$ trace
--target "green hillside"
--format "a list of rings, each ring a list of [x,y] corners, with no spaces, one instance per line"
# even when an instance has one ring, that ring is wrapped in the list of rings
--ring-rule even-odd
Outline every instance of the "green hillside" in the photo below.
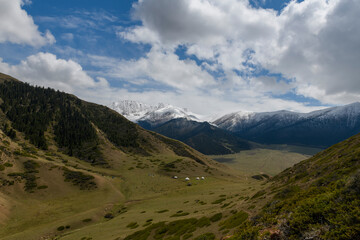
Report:
[[[337,144],[307,160],[301,162],[279,174],[272,179],[266,189],[259,192],[252,197],[255,201],[262,198],[266,199],[267,203],[260,212],[238,230],[238,234],[234,235],[232,239],[281,239],[360,239],[360,134]]]

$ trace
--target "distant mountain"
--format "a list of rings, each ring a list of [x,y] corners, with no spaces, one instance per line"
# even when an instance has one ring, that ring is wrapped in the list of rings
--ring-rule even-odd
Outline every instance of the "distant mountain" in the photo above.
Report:
[[[338,142],[343,140],[360,132],[360,103],[357,102],[349,105],[329,108],[308,113],[299,113],[287,111],[265,112],[261,113],[239,112],[226,115],[212,122],[219,127],[234,133],[242,138],[261,143],[272,144],[290,144],[323,147],[327,147]]]
[[[186,109],[174,106],[161,103],[154,105],[150,105],[142,103],[136,101],[126,100],[121,100],[123,101],[113,102],[109,107],[118,112],[125,117],[130,120],[134,122],[147,122],[151,127],[155,127],[173,119],[184,118],[195,121],[200,121],[198,117],[193,113],[190,112]]]
[[[242,150],[246,150],[251,149],[251,144],[247,141],[240,138],[225,130],[223,130],[206,122],[198,122],[186,119],[187,118],[175,118],[160,125],[156,125],[153,127],[146,121],[138,121],[139,125],[145,128],[156,132],[171,138],[179,140],[185,143],[204,154],[210,155],[229,154],[239,152]]]
[[[199,120],[199,116],[190,112],[186,109],[170,105],[160,104],[154,106],[134,101],[125,100],[117,102],[113,102],[110,107],[115,110],[130,120],[137,123],[144,128],[161,134],[165,136],[179,140],[185,143],[204,154],[211,155],[228,154],[238,152],[242,150],[246,150],[251,148],[251,144],[249,142],[238,137],[228,131],[221,129],[206,122]]]

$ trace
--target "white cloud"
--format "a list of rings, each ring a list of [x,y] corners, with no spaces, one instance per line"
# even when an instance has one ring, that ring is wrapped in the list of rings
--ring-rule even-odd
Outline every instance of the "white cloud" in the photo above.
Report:
[[[16,65],[11,65],[5,62],[0,58],[0,71],[34,85],[50,87],[75,94],[85,100],[91,101],[106,105],[120,98],[137,100],[152,104],[163,102],[182,107],[186,107],[195,112],[203,115],[224,114],[242,109],[252,111],[266,111],[285,109],[289,110],[306,111],[314,110],[314,107],[307,107],[300,103],[272,98],[258,91],[259,85],[255,82],[249,82],[236,75],[229,72],[227,76],[238,87],[234,88],[213,81],[207,82],[207,74],[203,75],[202,69],[191,62],[182,63],[172,54],[168,55],[163,52],[154,52],[148,56],[139,60],[144,63],[138,64],[132,60],[126,62],[106,57],[96,56],[89,56],[90,61],[102,69],[94,75],[101,75],[94,80],[76,61],[61,59],[50,53],[40,53],[30,56],[23,61]],[[164,91],[153,89],[141,90],[142,86],[138,89],[112,87],[104,77],[125,78],[131,83],[141,80],[142,76],[151,75],[151,71],[156,79],[164,79],[158,82],[176,87],[177,91]],[[167,67],[166,63],[174,64],[173,62],[180,65],[178,70],[172,70],[168,72],[173,82],[175,78],[181,83],[168,82],[165,72],[159,70]],[[203,90],[209,84],[218,84],[205,91]],[[182,82],[185,73],[189,75],[184,78],[193,77]],[[152,58],[159,59],[154,67]],[[191,81],[199,81],[193,85]]]
[[[20,8],[25,4],[29,4],[31,1],[13,0],[0,0],[0,43],[9,42],[17,44],[27,44],[33,46],[42,46],[46,44],[53,44],[55,40],[54,36],[48,31],[45,32],[45,34],[39,32],[38,28],[35,24],[31,16],[28,15],[24,9]]]
[[[30,56],[25,60],[21,61],[21,63],[17,65],[10,65],[4,62],[0,58],[0,71],[7,74],[34,85],[49,87],[72,93],[80,93],[85,90],[93,88],[95,89],[108,86],[107,81],[103,78],[99,78],[97,82],[87,74],[78,63],[71,60],[58,59],[56,56],[50,53],[40,53]]]
[[[148,52],[146,56],[137,60],[123,61],[96,56],[90,56],[93,62],[92,65],[97,66],[101,66],[108,69],[107,75],[113,77],[120,79],[122,79],[134,84],[142,84],[148,80],[154,81],[160,84],[172,87],[178,90],[189,90],[197,88],[204,88],[215,84],[215,81],[211,75],[196,64],[195,61],[189,60],[180,60],[178,56],[172,52],[154,47]]]
[[[356,0],[305,0],[301,2],[293,0],[279,13],[272,10],[252,7],[247,0],[175,0],[170,2],[166,0],[140,0],[134,7],[135,12],[134,17],[142,21],[142,25],[121,30],[117,35],[130,41],[138,43],[149,43],[153,46],[161,46],[173,51],[178,45],[187,46],[187,54],[194,55],[198,58],[212,62],[212,64],[203,64],[204,70],[220,70],[225,73],[225,77],[216,80],[230,88],[241,90],[258,87],[259,94],[267,89],[276,94],[294,90],[298,94],[317,99],[325,104],[343,104],[360,100],[360,69],[357,65],[360,61],[360,22],[357,17],[360,10],[360,2]],[[271,84],[263,79],[251,78],[248,84],[241,84],[230,77],[234,69],[250,75],[255,70],[243,65],[245,61],[264,67],[273,73],[282,73],[285,77],[293,80],[290,84],[283,82]],[[156,59],[147,58],[147,64],[152,65],[151,61]],[[250,58],[249,49],[253,50]]]

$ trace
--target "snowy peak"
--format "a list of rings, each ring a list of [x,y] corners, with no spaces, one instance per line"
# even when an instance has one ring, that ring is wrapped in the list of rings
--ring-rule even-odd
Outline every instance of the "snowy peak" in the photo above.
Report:
[[[138,121],[145,121],[152,125],[152,126],[157,125],[164,123],[173,119],[184,118],[188,120],[199,121],[198,117],[194,114],[190,112],[185,109],[170,105],[165,106],[152,111],[147,112],[144,116],[138,119]]]
[[[141,118],[146,114],[149,112],[156,110],[165,106],[164,104],[160,103],[159,104],[154,106],[150,105],[149,105],[135,101],[129,100],[122,100],[117,102],[113,102],[110,106],[110,108],[118,112],[122,115],[128,119],[132,121],[136,121],[140,118]]]
[[[337,118],[346,116],[347,117],[354,117],[359,115],[360,113],[360,105],[359,101],[354,103],[342,106],[335,107],[323,109],[323,110],[314,111],[303,115],[305,116],[303,117],[309,117],[307,118],[314,117],[328,117]]]
[[[360,132],[360,103],[356,102],[348,105],[328,108],[308,113],[301,113],[286,111],[255,113],[248,113],[238,112],[226,115],[214,121],[214,124],[223,129],[231,131],[241,137],[252,141],[269,144],[289,144],[324,147],[329,146],[345,139]]]
[[[138,121],[148,122],[151,126],[158,125],[164,123],[173,119],[181,118],[185,118],[189,120],[199,121],[199,117],[195,114],[190,112],[186,109],[170,105],[165,105],[167,104],[160,103],[156,105],[150,105],[134,101],[128,100],[121,100],[123,101],[113,102],[110,107],[121,114],[128,119],[134,122],[140,122]]]
[[[300,120],[314,119],[315,118],[322,119],[357,118],[360,114],[360,105],[359,101],[354,103],[342,106],[328,108],[307,113],[302,113],[294,112],[283,110],[272,112],[261,112],[257,113],[251,112],[242,112],[242,111],[229,114],[217,119],[213,123],[223,128],[230,130],[237,127],[242,124],[249,123],[256,123],[270,119],[276,120],[279,122],[292,122]]]

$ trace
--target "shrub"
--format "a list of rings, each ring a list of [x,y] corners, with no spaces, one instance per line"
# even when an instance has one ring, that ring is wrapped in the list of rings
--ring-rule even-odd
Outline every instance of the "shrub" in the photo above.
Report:
[[[219,199],[218,199],[212,202],[212,204],[219,204],[226,200],[226,198],[221,198]]]
[[[112,213],[107,213],[104,215],[104,218],[109,219],[115,218],[114,217]]]
[[[66,228],[64,226],[60,226],[56,229],[59,231],[62,231]]]
[[[133,222],[129,223],[126,227],[132,229],[134,229],[138,227],[139,225],[138,226],[137,222]]]
[[[13,164],[12,164],[8,162],[4,163],[4,166],[7,167],[13,167]]]
[[[93,189],[97,187],[96,183],[93,181],[94,177],[90,175],[85,174],[82,172],[76,171],[72,171],[64,167],[63,168],[64,173],[63,176],[65,177],[65,181],[68,182],[72,182],[73,184],[74,185],[79,186],[81,190],[89,190]]]
[[[195,238],[194,240],[214,240],[215,238],[215,234],[211,233],[207,233],[203,234]]]
[[[246,220],[247,220],[248,216],[249,215],[245,212],[241,211],[233,215],[224,221],[219,224],[223,229],[230,229],[234,228],[238,226]]]
[[[222,213],[218,213],[216,214],[211,217],[210,218],[211,223],[212,222],[216,222],[220,220],[221,220],[222,216]]]

